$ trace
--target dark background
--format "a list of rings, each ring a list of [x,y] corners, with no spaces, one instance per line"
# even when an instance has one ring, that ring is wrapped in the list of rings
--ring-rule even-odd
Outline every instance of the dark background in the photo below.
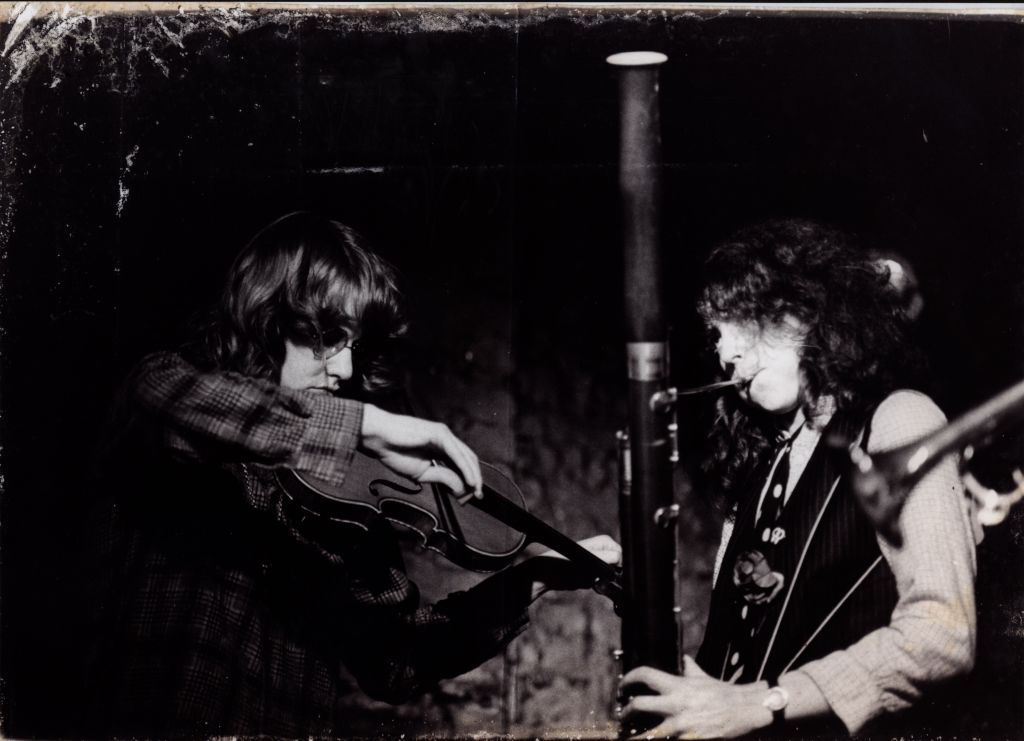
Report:
[[[416,316],[410,366],[431,415],[446,419],[478,447],[538,484],[526,494],[575,537],[616,529],[613,432],[625,423],[621,267],[617,190],[617,88],[606,55],[639,47],[667,53],[661,77],[664,166],[664,242],[676,382],[701,383],[710,375],[692,309],[699,264],[710,245],[736,227],[770,216],[799,215],[830,221],[908,259],[918,274],[926,305],[918,331],[931,367],[924,386],[952,417],[1024,376],[1024,38],[1019,20],[974,17],[646,10],[505,10],[369,11],[231,10],[38,17],[14,36],[4,24],[2,250],[2,669],[4,733],[19,736],[75,735],[62,714],[70,689],[64,674],[69,573],[80,531],[76,485],[117,382],[140,354],[184,340],[194,317],[214,299],[231,258],[252,233],[276,216],[298,208],[318,209],[359,229],[403,274]],[[1012,737],[1021,733],[1022,526],[1018,517],[989,533],[981,551],[979,681],[965,711],[965,732]],[[687,490],[683,467],[684,547],[696,586],[707,585],[716,518],[701,496]],[[543,473],[569,451],[597,472],[589,499],[565,493]],[[687,466],[692,465],[706,409],[698,403],[682,410]],[[989,469],[1020,456],[1019,440],[1006,438],[986,454]],[[699,605],[686,613],[690,651],[701,634],[703,615]],[[607,632],[618,629],[607,615],[598,621]]]

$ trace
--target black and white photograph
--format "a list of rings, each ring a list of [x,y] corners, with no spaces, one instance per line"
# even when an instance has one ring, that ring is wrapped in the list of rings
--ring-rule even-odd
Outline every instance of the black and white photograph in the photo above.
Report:
[[[1024,494],[1024,3],[604,3],[2,2],[0,18],[0,735],[14,739],[1007,739],[1024,735]]]

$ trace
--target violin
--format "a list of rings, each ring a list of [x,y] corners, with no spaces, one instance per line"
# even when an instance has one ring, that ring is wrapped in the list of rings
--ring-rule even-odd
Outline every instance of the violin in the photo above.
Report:
[[[474,571],[491,572],[507,567],[530,541],[550,548],[585,570],[594,580],[592,587],[618,605],[622,592],[618,570],[527,510],[522,493],[513,481],[492,465],[480,462],[483,479],[482,497],[465,496],[458,498],[445,487],[439,485],[425,486],[392,471],[375,459],[357,451],[343,488],[290,469],[276,471],[277,479],[286,495],[306,512],[333,525],[354,527],[367,532],[380,518],[418,534],[424,546],[439,553],[457,565]]]
[[[345,524],[367,531],[381,517],[420,536],[424,547],[435,551],[461,567],[480,572],[495,572],[510,564],[526,545],[526,535],[509,528],[497,526],[489,516],[481,511],[460,506],[438,485],[424,485],[395,473],[374,458],[356,451],[344,485],[340,487],[289,469],[277,472],[278,481],[287,495],[308,512],[336,524]],[[480,463],[485,486],[515,498],[520,507],[526,505],[517,487],[494,467]]]

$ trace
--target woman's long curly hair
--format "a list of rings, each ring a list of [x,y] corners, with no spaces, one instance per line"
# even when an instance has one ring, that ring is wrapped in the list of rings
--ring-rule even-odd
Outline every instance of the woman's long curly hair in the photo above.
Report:
[[[276,380],[285,356],[285,339],[311,347],[333,345],[358,330],[362,334],[354,356],[363,392],[373,393],[393,387],[396,378],[383,349],[408,330],[394,268],[363,246],[361,236],[345,225],[308,212],[294,212],[279,218],[261,230],[238,255],[230,269],[220,302],[193,350],[197,362],[210,367]]]
[[[886,266],[857,248],[845,234],[809,220],[774,220],[743,229],[714,248],[705,262],[704,287],[697,307],[706,324],[717,321],[752,322],[762,330],[779,324],[788,316],[797,318],[806,328],[799,365],[806,381],[802,409],[810,420],[821,398],[832,397],[836,411],[863,411],[895,387],[897,365],[906,359],[904,340],[906,320]],[[736,499],[758,460],[773,446],[778,433],[778,418],[745,405],[732,393],[718,399],[710,440],[711,446],[702,466],[728,503]]]

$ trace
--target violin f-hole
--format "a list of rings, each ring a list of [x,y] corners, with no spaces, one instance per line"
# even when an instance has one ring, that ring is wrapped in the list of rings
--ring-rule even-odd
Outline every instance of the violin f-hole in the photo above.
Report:
[[[378,488],[381,487],[405,494],[412,495],[420,494],[424,488],[418,484],[414,487],[405,487],[394,481],[382,479],[375,479],[367,486],[374,496],[379,498],[384,496]]]

